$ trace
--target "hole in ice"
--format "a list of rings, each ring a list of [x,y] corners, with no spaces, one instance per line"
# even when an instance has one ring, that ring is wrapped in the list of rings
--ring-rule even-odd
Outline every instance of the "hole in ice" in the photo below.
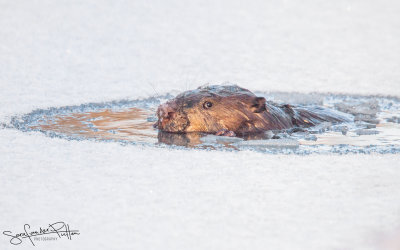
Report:
[[[164,96],[154,97],[141,100],[123,100],[104,103],[93,103],[74,106],[36,110],[26,115],[12,117],[10,126],[23,131],[40,131],[51,137],[59,137],[68,139],[83,140],[113,141],[125,144],[135,144],[166,147],[183,147],[205,149],[228,150],[253,150],[268,153],[302,154],[321,153],[400,153],[400,102],[398,98],[391,97],[321,94],[307,94],[276,92],[274,93],[255,93],[259,96],[263,96],[268,100],[296,105],[320,105],[344,112],[354,116],[354,122],[334,125],[326,122],[314,127],[298,130],[294,129],[285,131],[270,131],[263,134],[244,137],[222,137],[200,133],[174,134],[160,132],[152,127],[156,120],[155,111],[159,104],[173,97],[169,94]]]

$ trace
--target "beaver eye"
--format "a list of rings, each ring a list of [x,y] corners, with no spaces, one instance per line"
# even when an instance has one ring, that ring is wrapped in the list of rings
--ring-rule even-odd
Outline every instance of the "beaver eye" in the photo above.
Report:
[[[208,109],[212,107],[213,105],[211,102],[207,101],[208,102],[204,102],[203,107],[206,109]]]

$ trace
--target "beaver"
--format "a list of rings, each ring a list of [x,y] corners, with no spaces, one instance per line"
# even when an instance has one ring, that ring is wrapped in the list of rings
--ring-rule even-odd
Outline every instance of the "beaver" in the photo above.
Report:
[[[328,122],[337,123],[350,121],[348,116],[343,113],[329,109],[317,106],[295,106],[288,104],[278,104],[257,96],[247,89],[234,85],[214,85],[210,86],[202,86],[194,90],[186,91],[178,95],[173,99],[166,102],[158,107],[157,114],[158,120],[153,126],[164,132],[179,133],[200,132],[224,136],[233,136],[264,132],[270,130],[283,130],[297,127],[301,128],[314,126],[323,122]]]

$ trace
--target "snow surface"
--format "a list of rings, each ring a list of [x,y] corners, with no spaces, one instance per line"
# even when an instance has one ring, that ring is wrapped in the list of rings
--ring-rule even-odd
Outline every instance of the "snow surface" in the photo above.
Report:
[[[26,133],[11,129],[0,129],[0,231],[22,232],[24,222],[36,227],[63,220],[82,233],[70,241],[63,239],[53,242],[37,242],[38,247],[45,249],[375,249],[381,249],[390,235],[396,235],[400,227],[400,155],[322,155],[300,156],[267,155],[254,152],[213,152],[156,148],[83,141],[71,141],[46,137],[39,133]],[[9,1],[1,0],[0,8],[0,122],[8,122],[12,115],[27,113],[34,109],[129,98],[137,98],[194,88],[207,82],[215,83],[232,82],[252,90],[269,91],[327,92],[361,94],[400,95],[400,2],[395,0],[323,1],[147,1]],[[17,247],[10,245],[5,235],[0,235],[0,249],[33,248],[27,241]]]

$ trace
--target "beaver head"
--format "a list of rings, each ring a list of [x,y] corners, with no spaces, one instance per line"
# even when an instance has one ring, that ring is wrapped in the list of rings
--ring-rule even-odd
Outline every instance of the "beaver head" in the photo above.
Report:
[[[216,133],[224,130],[238,133],[242,130],[249,131],[248,126],[257,127],[257,121],[263,122],[260,113],[264,111],[266,101],[264,97],[258,97],[248,90],[235,85],[225,86],[216,86],[199,87],[198,89],[184,92],[180,94],[173,99],[159,106],[157,112],[158,120],[155,125],[162,131],[179,133],[192,132]]]

